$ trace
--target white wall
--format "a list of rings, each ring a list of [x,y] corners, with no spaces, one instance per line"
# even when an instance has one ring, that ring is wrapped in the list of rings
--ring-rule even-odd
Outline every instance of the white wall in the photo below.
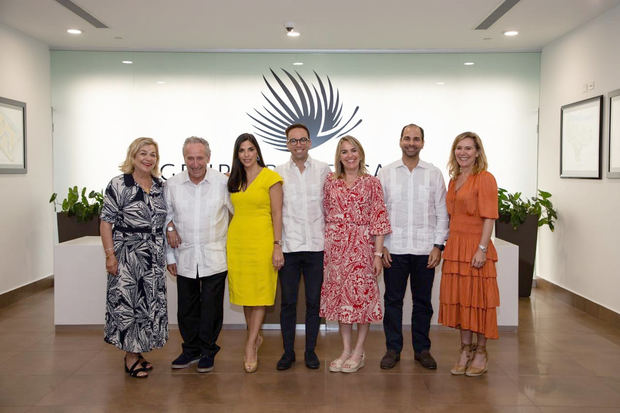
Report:
[[[256,133],[255,123],[246,115],[267,105],[262,94],[271,95],[263,80],[263,75],[277,88],[270,67],[290,86],[289,81],[280,69],[297,72],[309,83],[309,87],[317,86],[315,71],[325,80],[328,75],[344,105],[342,117],[348,119],[355,107],[360,106],[356,118],[363,122],[350,133],[361,140],[372,174],[379,164],[386,165],[401,156],[398,141],[402,126],[414,121],[425,129],[426,144],[421,157],[444,169],[454,137],[465,130],[472,130],[480,134],[484,142],[492,172],[503,187],[533,196],[536,186],[537,135],[540,60],[538,53],[434,54],[346,54],[208,53],[146,53],[52,51],[52,102],[54,110],[54,189],[64,194],[69,185],[87,186],[92,189],[101,189],[115,175],[131,140],[139,136],[151,136],[159,142],[162,162],[176,164],[165,173],[179,172],[182,163],[181,146],[184,138],[193,134],[206,137],[212,146],[212,165],[231,164],[233,140],[242,132]],[[313,157],[332,163],[338,139],[332,139],[311,151]],[[286,160],[289,154],[260,143],[266,163],[279,164]],[[304,66],[292,66],[296,60],[303,60]],[[132,59],[133,65],[121,64],[124,59]],[[463,66],[466,61],[475,61],[475,66]]]
[[[538,250],[537,275],[616,312],[620,312],[620,269],[616,263],[620,242],[620,221],[618,211],[620,204],[620,180],[603,177],[603,180],[559,179],[560,139],[560,109],[562,105],[604,94],[603,151],[603,176],[607,168],[608,138],[608,92],[620,88],[620,56],[617,52],[620,39],[620,5],[542,49],[541,74],[539,157],[539,186],[551,192],[559,214],[556,232],[541,229]],[[584,84],[594,81],[594,90],[584,92]]]
[[[0,294],[14,289],[50,275],[53,267],[53,209],[48,203],[52,188],[52,149],[50,79],[50,56],[47,45],[32,39],[12,29],[0,24],[0,49],[1,53],[0,74],[0,96],[27,103],[27,174],[0,174],[0,192],[1,196],[0,209]]]

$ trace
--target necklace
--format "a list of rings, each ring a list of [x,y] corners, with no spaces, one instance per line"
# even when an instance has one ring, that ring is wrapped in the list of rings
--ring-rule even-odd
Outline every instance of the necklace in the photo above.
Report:
[[[144,177],[138,177],[134,175],[133,177],[135,182],[142,188],[142,190],[149,194],[152,186],[152,178],[149,176],[148,178]]]

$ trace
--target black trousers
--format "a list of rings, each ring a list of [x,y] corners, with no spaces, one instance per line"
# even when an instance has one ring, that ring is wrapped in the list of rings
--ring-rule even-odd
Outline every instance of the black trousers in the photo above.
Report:
[[[194,356],[200,355],[214,357],[220,348],[216,343],[223,324],[223,298],[227,271],[210,276],[199,278],[189,278],[177,275],[178,307],[177,317],[180,333],[184,341],[182,345],[184,353]]]
[[[323,251],[320,252],[293,252],[284,254],[285,265],[279,270],[279,277],[281,289],[281,301],[280,322],[283,341],[284,351],[290,354],[294,352],[294,347],[296,320],[296,312],[300,278],[303,273],[304,280],[306,307],[305,324],[306,344],[305,351],[314,351],[316,344],[320,323],[319,311],[321,288],[323,280]]]
[[[386,268],[384,272],[385,292],[384,297],[385,313],[383,321],[387,349],[400,353],[403,346],[402,323],[402,313],[403,301],[406,290],[407,279],[411,275],[410,281],[413,303],[411,322],[412,342],[415,353],[430,349],[431,343],[429,337],[430,321],[433,314],[431,295],[435,272],[435,268],[430,269],[426,268],[429,255],[391,254],[392,260],[391,268]]]

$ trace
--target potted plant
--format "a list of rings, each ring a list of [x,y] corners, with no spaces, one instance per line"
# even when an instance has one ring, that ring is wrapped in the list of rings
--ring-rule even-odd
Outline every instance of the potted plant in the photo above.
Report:
[[[552,195],[548,192],[538,190],[538,195],[530,199],[521,197],[521,191],[513,194],[502,188],[498,188],[498,201],[499,217],[495,225],[495,233],[497,237],[519,246],[519,297],[530,297],[533,277],[538,227],[546,225],[554,232],[554,224],[557,217],[557,213],[550,199]]]
[[[103,192],[91,191],[86,195],[87,190],[85,186],[80,192],[77,186],[69,187],[67,197],[60,203],[57,202],[57,193],[53,193],[49,201],[50,203],[54,203],[54,208],[57,213],[57,218],[59,242],[63,242],[69,240],[89,235],[99,235],[99,216],[103,203]],[[62,207],[61,212],[57,212],[57,206]]]

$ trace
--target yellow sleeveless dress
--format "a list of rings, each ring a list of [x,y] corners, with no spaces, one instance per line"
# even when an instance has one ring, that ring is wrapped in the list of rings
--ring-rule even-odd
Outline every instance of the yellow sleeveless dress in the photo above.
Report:
[[[277,272],[273,266],[272,259],[274,241],[269,190],[275,184],[283,181],[279,174],[265,167],[244,192],[231,193],[231,201],[234,207],[234,214],[229,227],[227,241],[228,278],[230,302],[237,305],[248,306],[269,306],[274,305],[277,282]]]

